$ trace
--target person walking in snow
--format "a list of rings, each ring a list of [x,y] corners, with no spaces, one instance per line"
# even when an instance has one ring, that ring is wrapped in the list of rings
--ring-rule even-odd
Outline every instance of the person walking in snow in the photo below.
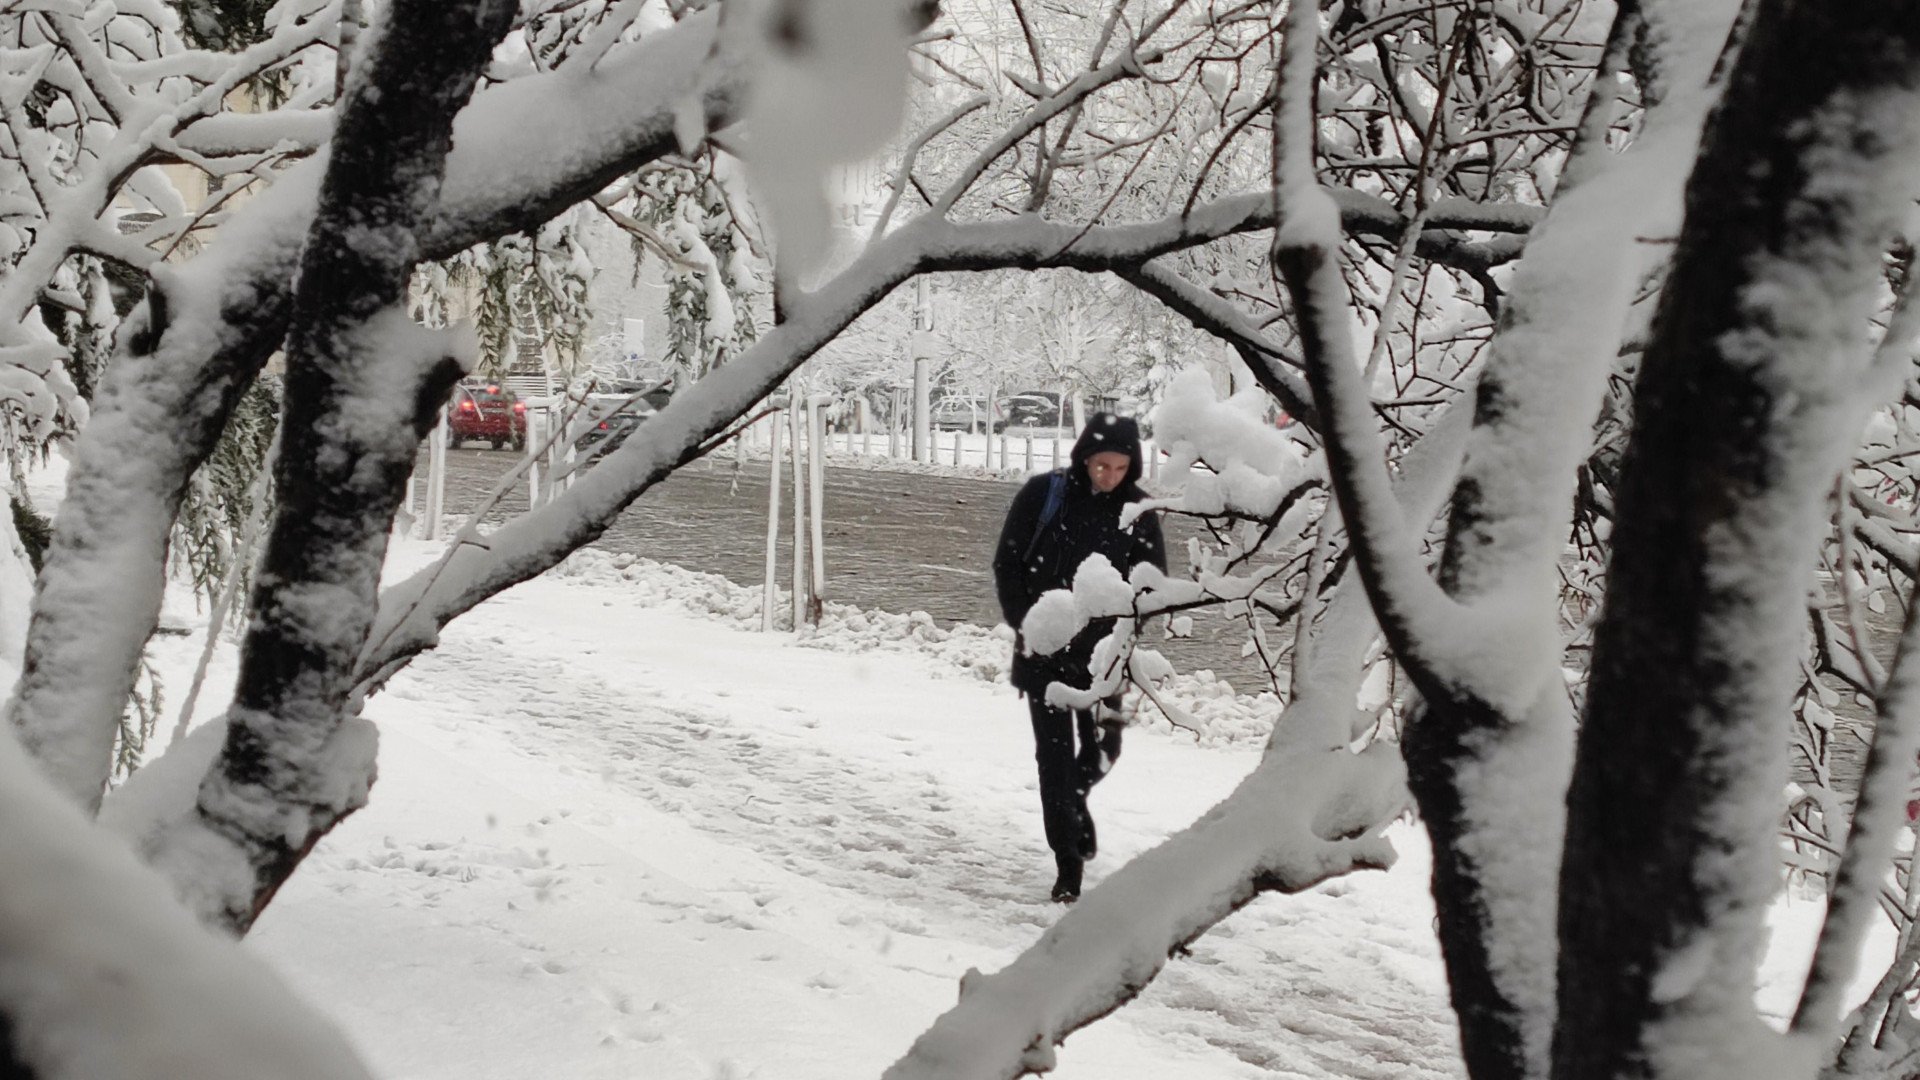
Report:
[[[999,602],[1008,624],[1018,631],[1034,603],[1048,590],[1071,588],[1076,571],[1089,555],[1099,554],[1124,575],[1141,562],[1166,570],[1165,544],[1156,516],[1144,513],[1126,528],[1120,524],[1121,507],[1145,497],[1138,485],[1142,464],[1139,428],[1133,419],[1100,412],[1091,417],[1073,449],[1068,467],[1031,478],[1012,499],[993,562]],[[1122,720],[1103,709],[1075,711],[1047,704],[1046,687],[1055,681],[1083,690],[1091,686],[1090,662],[1097,643],[1111,632],[1115,619],[1093,620],[1067,647],[1049,655],[1029,655],[1022,640],[1017,640],[1010,681],[1028,699],[1034,733],[1045,834],[1059,872],[1051,893],[1053,900],[1070,904],[1080,893],[1084,861],[1095,856],[1098,841],[1086,800],[1089,789],[1103,777],[1119,754]]]

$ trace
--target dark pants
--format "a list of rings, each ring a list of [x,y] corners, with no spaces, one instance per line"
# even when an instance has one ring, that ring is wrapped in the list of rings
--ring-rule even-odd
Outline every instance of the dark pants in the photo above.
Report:
[[[1086,806],[1086,794],[1107,772],[1120,753],[1122,725],[1115,719],[1097,723],[1092,710],[1066,710],[1049,707],[1039,695],[1028,696],[1036,746],[1036,755],[1045,834],[1049,845],[1063,864],[1091,857],[1095,844],[1093,824]]]

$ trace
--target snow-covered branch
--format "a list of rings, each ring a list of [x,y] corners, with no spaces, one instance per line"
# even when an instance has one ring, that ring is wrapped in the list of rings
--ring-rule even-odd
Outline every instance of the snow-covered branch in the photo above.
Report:
[[[494,594],[546,570],[600,534],[629,503],[699,452],[700,448],[777,387],[808,356],[919,269],[935,219],[928,216],[895,231],[817,291],[792,297],[782,320],[750,347],[676,396],[633,435],[555,499],[489,533],[483,546],[461,545],[439,564],[387,589],[357,677],[377,684],[417,653],[435,645],[441,626]]]
[[[1124,79],[1142,77],[1142,67],[1158,60],[1161,54],[1157,48],[1135,52],[1131,51],[1103,65],[1084,72],[1036,102],[1022,117],[975,155],[934,201],[932,213],[945,216],[992,164],[1053,118],[1072,109],[1101,88]]]
[[[288,1080],[354,1080],[371,1076],[343,1037],[232,939],[199,924],[173,900],[168,884],[120,841],[92,823],[39,773],[7,732],[0,732],[0,857],[15,885],[0,891],[0,1003],[0,1054],[10,1076],[52,1080],[141,1080],[158,1076],[253,1080],[268,1074]]]
[[[80,18],[56,13],[48,17],[64,56],[75,66],[69,78],[103,111],[103,124],[81,126],[82,133],[104,126],[112,133],[104,138],[83,136],[68,175],[58,180],[45,174],[37,160],[39,153],[16,134],[16,152],[27,169],[41,171],[42,222],[0,289],[0,341],[17,341],[29,331],[21,326],[39,300],[40,291],[72,251],[111,247],[117,231],[108,208],[141,168],[161,160],[180,158],[173,141],[175,133],[224,109],[227,97],[247,80],[324,39],[337,21],[336,4],[284,25],[277,34],[231,58],[185,101],[178,101],[167,87],[126,85]]]
[[[1317,12],[1303,5],[1289,15],[1275,103],[1275,230],[1272,258],[1289,288],[1308,376],[1326,439],[1329,474],[1351,537],[1357,563],[1388,641],[1415,672],[1425,659],[1411,654],[1416,643],[1457,640],[1460,613],[1421,564],[1417,536],[1409,531],[1392,496],[1377,425],[1354,351],[1347,311],[1347,289],[1335,260],[1342,238],[1337,207],[1314,179],[1314,117],[1312,101],[1319,30]]]
[[[172,149],[202,158],[238,158],[282,150],[311,152],[323,146],[332,133],[335,112],[330,106],[289,112],[257,113],[220,113],[205,117],[183,128],[172,140]]]
[[[1233,347],[1259,382],[1296,419],[1317,431],[1321,423],[1312,402],[1312,391],[1297,370],[1301,361],[1273,342],[1268,334],[1246,317],[1240,308],[1187,281],[1176,271],[1158,262],[1149,262],[1134,268],[1115,270],[1116,275],[1165,304],[1170,309]]]
[[[1603,111],[1588,116],[1575,160],[1601,159],[1574,180],[1563,180],[1551,209],[1533,231],[1509,292],[1476,395],[1478,416],[1467,451],[1468,465],[1456,489],[1444,573],[1450,593],[1465,601],[1502,592],[1536,608],[1550,603],[1556,588],[1546,582],[1564,549],[1578,466],[1590,454],[1590,432],[1613,368],[1629,307],[1653,259],[1638,237],[1673,234],[1680,221],[1680,192],[1712,94],[1704,87],[1735,4],[1693,4],[1699,25],[1666,41],[1661,62],[1678,91],[1646,116],[1644,133],[1627,152],[1616,155],[1605,144],[1614,117]]]
[[[180,268],[157,273],[148,301],[120,334],[119,357],[103,380],[90,424],[79,440],[62,510],[39,582],[21,686],[10,709],[26,743],[86,805],[96,803],[105,774],[106,746],[131,688],[137,658],[157,619],[167,540],[187,480],[211,450],[233,404],[283,338],[296,259],[312,219],[324,154],[293,169],[228,220],[220,244]],[[478,241],[550,217],[620,172],[672,151],[675,112],[690,94],[705,104],[714,127],[732,120],[742,96],[744,42],[732,36],[716,39],[718,13],[696,15],[640,43],[616,48],[590,76],[564,73],[531,77],[479,94],[458,122],[437,209],[422,241],[423,258],[448,256]],[[582,122],[555,126],[543,118],[577,108]]]
[[[1828,902],[1827,915],[1792,1026],[1794,1034],[1821,1048],[1830,1046],[1848,1004],[1846,997],[1859,961],[1860,948],[1870,924],[1879,917],[1881,886],[1887,877],[1900,833],[1920,742],[1920,604],[1911,603],[1890,676],[1877,702],[1871,743],[1843,853]]]
[[[1160,255],[1271,225],[1271,209],[1260,197],[1232,197],[1150,222],[1086,227],[1029,219],[956,224],[927,213],[871,244],[863,255],[818,291],[789,299],[785,320],[748,349],[674,399],[637,434],[560,497],[489,535],[485,549],[466,547],[451,553],[441,566],[394,587],[382,601],[382,614],[361,668],[361,679],[381,681],[406,659],[436,643],[438,628],[493,594],[541,572],[600,534],[625,507],[778,385],[793,369],[894,287],[919,273],[935,271],[1054,267],[1093,271],[1137,269]],[[1357,220],[1372,224],[1382,208],[1360,196],[1350,200]]]
[[[1485,1075],[1538,1076],[1546,1072],[1552,1038],[1558,868],[1551,857],[1564,830],[1564,785],[1572,764],[1573,723],[1562,685],[1558,615],[1559,578],[1577,485],[1630,305],[1651,257],[1635,238],[1677,228],[1680,190],[1710,96],[1701,91],[1732,9],[1696,4],[1701,20],[1720,18],[1718,37],[1710,25],[1651,47],[1685,54],[1671,69],[1691,93],[1674,95],[1646,120],[1646,132],[1624,155],[1611,155],[1605,141],[1614,120],[1607,93],[1590,100],[1568,176],[1527,243],[1474,395],[1474,422],[1453,496],[1441,576],[1449,597],[1475,616],[1443,631],[1430,624],[1391,642],[1424,699],[1404,737],[1414,787],[1434,840],[1436,901],[1468,1062]],[[1330,391],[1352,395],[1363,389],[1346,371],[1322,376]],[[1616,20],[1615,40],[1625,38],[1631,14]]]

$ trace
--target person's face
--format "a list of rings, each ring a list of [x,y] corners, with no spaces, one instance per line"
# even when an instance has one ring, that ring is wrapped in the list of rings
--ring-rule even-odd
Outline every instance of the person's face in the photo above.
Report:
[[[1111,492],[1124,480],[1131,466],[1131,458],[1126,454],[1115,451],[1101,451],[1088,456],[1086,466],[1094,491],[1101,493]]]

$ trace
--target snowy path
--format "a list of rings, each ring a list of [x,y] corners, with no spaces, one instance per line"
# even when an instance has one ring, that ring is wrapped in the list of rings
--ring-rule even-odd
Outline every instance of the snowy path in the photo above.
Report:
[[[1001,967],[1062,912],[1043,900],[1052,868],[1042,840],[1024,706],[1007,691],[909,654],[836,654],[722,626],[677,608],[638,608],[608,588],[541,579],[499,598],[458,624],[369,708],[383,729],[382,776],[371,805],[324,842],[250,939],[306,990],[328,1001],[387,1077],[876,1077],[952,999],[961,972]],[[1263,899],[1197,943],[1132,1006],[1066,1042],[1060,1077],[1450,1077],[1460,1075],[1430,923],[1423,853],[1415,849],[1394,873],[1353,876],[1301,897]],[[1104,844],[1090,883],[1199,815],[1252,766],[1252,754],[1134,730],[1115,774],[1094,793]],[[1417,849],[1419,832],[1401,828],[1395,841]]]

